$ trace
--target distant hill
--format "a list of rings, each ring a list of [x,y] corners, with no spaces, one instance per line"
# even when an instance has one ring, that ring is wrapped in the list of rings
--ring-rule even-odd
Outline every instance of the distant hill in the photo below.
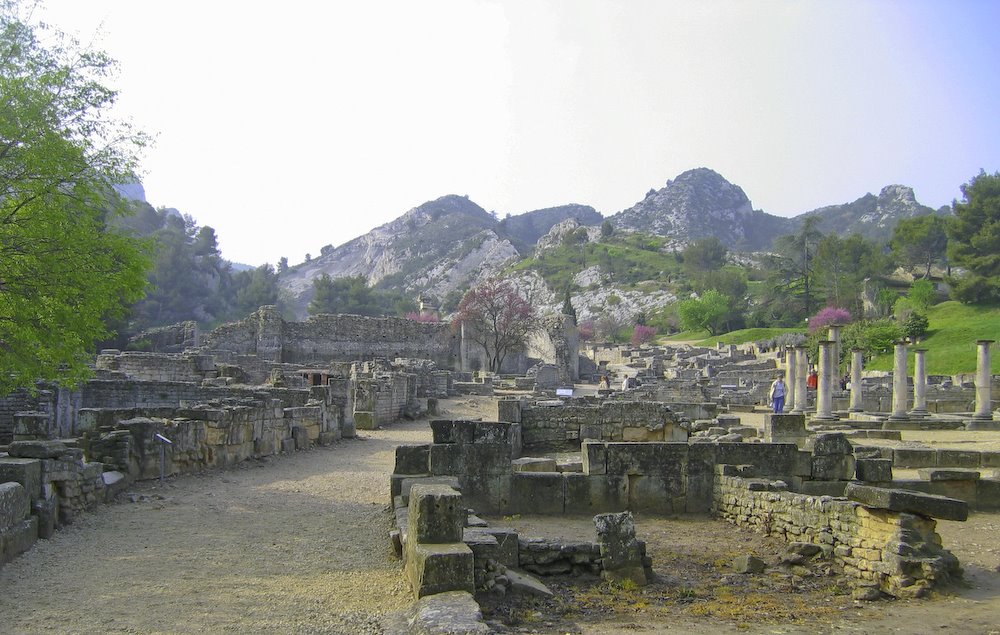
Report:
[[[501,221],[501,229],[522,252],[530,249],[543,236],[549,232],[552,227],[568,219],[576,220],[580,226],[592,226],[601,224],[605,218],[591,206],[572,204],[536,210],[513,216],[509,216]]]
[[[868,193],[852,202],[839,205],[826,206],[797,216],[793,219],[798,225],[806,218],[814,216],[821,217],[817,228],[824,233],[835,232],[846,235],[857,233],[869,239],[882,241],[890,239],[894,228],[899,219],[937,213],[942,214],[951,214],[951,209],[946,207],[936,210],[917,202],[912,188],[901,185],[888,185],[881,190],[878,196]]]
[[[616,228],[650,233],[664,237],[676,246],[695,240],[714,236],[730,248],[750,251],[768,248],[773,237],[788,232],[794,225],[791,220],[753,210],[750,200],[741,188],[731,183],[710,168],[698,168],[681,173],[659,190],[650,190],[643,199],[633,206],[610,217],[611,222]]]

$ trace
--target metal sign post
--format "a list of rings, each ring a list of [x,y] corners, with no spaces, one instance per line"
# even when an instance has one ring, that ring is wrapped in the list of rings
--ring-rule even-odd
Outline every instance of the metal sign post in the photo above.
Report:
[[[171,445],[174,443],[164,436],[158,433],[153,436],[156,440],[160,441],[160,484],[162,485],[165,480],[165,473],[166,469],[165,464],[165,450],[167,445]]]

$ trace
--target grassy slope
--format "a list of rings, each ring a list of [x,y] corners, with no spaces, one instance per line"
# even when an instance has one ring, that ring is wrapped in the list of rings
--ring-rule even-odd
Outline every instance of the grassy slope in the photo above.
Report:
[[[928,335],[918,346],[928,349],[925,357],[928,374],[947,375],[975,372],[977,354],[976,341],[982,339],[994,339],[1000,341],[1000,308],[990,308],[969,306],[953,301],[948,301],[934,306],[928,311],[929,325]],[[799,329],[774,328],[737,330],[717,337],[709,337],[706,331],[686,331],[661,339],[662,342],[681,341],[694,341],[703,346],[714,346],[719,342],[726,344],[738,344],[771,338],[786,332],[802,331]],[[892,354],[878,356],[868,362],[866,368],[872,370],[891,370],[893,363]],[[991,373],[1000,375],[1000,346],[994,345],[991,356]],[[908,372],[913,373],[913,356],[911,352]]]
[[[1000,308],[989,308],[964,305],[954,301],[948,301],[932,307],[928,312],[929,325],[928,336],[918,345],[929,350],[925,357],[928,374],[950,375],[975,372],[977,353],[976,340],[983,339],[1000,340]],[[866,367],[875,370],[892,370],[892,354],[876,356]],[[995,344],[991,351],[991,373],[1000,375],[1000,352]],[[913,356],[911,353],[909,367],[911,374],[913,367]]]

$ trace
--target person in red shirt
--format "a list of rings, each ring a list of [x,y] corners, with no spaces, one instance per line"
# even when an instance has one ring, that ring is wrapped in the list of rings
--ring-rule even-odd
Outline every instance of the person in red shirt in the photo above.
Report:
[[[818,376],[816,371],[812,370],[808,375],[806,381],[806,388],[812,390],[816,390],[818,386]]]

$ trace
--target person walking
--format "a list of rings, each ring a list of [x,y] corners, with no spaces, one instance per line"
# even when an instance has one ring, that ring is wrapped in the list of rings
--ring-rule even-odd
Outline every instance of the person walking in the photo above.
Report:
[[[786,394],[786,387],[781,375],[778,375],[771,385],[769,392],[769,398],[772,404],[773,411],[776,413],[782,413]]]

